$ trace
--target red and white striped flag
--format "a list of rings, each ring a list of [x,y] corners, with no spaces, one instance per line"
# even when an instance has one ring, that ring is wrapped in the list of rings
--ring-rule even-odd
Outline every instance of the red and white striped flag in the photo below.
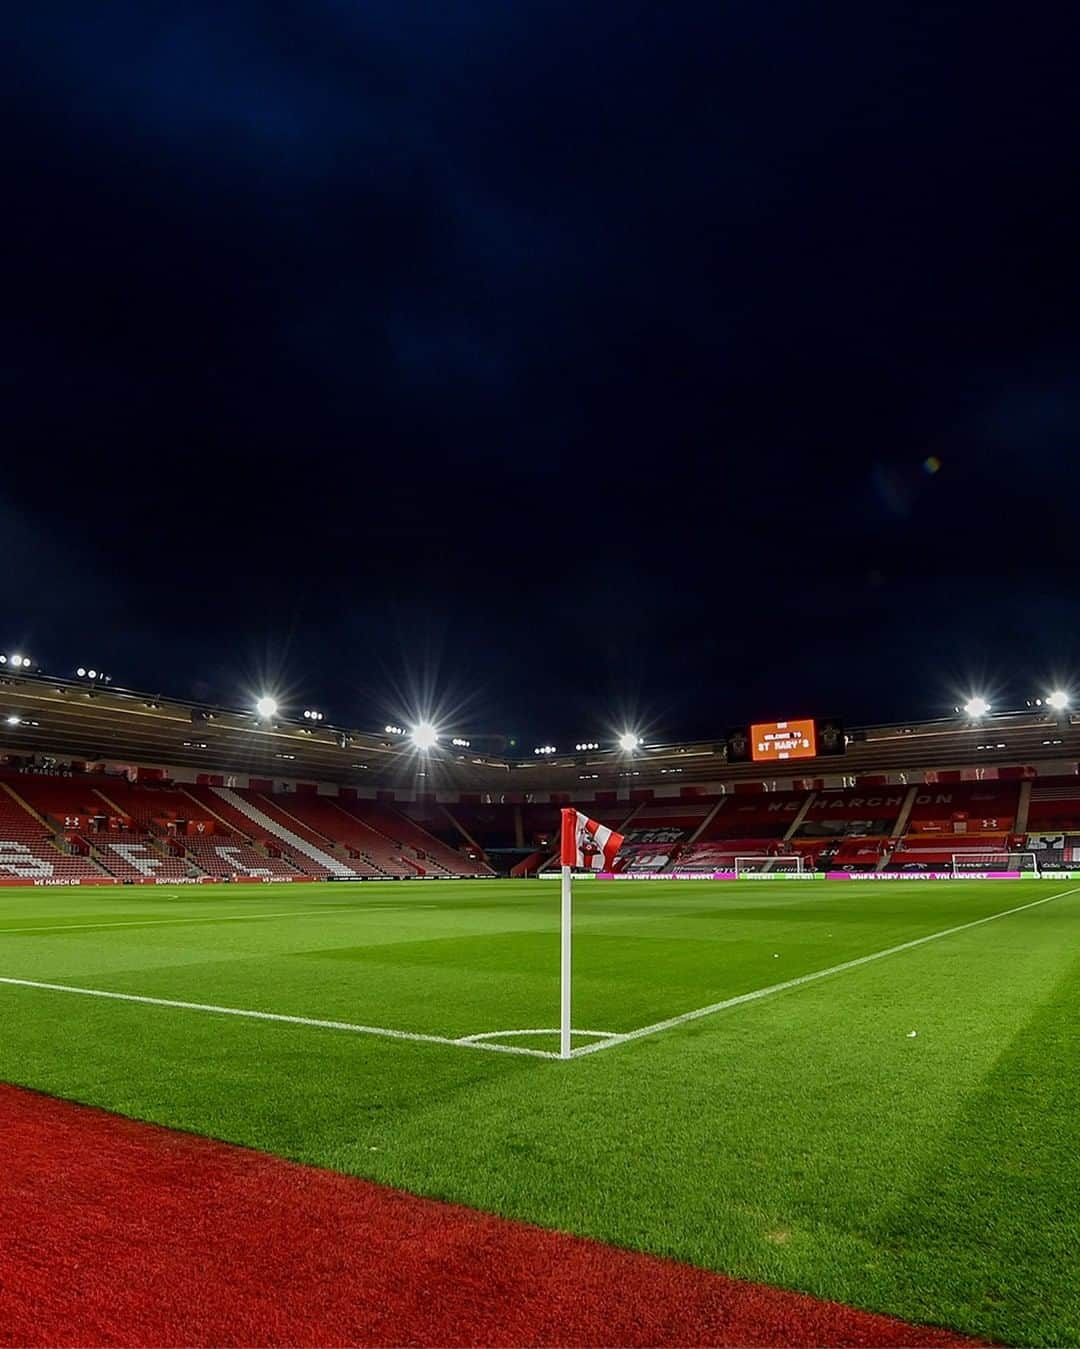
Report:
[[[562,821],[561,844],[561,865],[603,871],[612,870],[616,856],[624,841],[624,836],[593,820],[573,808],[562,808]]]

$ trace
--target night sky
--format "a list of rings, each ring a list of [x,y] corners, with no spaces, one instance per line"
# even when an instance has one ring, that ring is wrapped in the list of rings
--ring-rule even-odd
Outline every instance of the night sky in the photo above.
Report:
[[[941,713],[976,684],[1004,706],[1080,670],[1080,274],[1075,23],[1066,7],[971,4],[490,3],[78,4],[59,2],[9,14],[0,71],[5,97],[0,636],[61,674],[92,661],[126,686],[237,704],[261,686],[361,727],[437,706],[449,725],[564,743],[630,721],[656,736],[714,735],[747,718],[831,714],[854,722]]]

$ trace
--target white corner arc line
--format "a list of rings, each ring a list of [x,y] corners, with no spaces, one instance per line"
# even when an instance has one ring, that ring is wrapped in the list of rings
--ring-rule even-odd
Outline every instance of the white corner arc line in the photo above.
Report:
[[[495,1043],[465,1041],[450,1037],[330,1020],[199,1003],[58,984],[11,977],[0,977],[0,985],[23,987],[103,999],[308,1027],[407,1041],[429,1043],[455,1047],[549,1059],[559,1059],[556,1052]]]
[[[572,1057],[582,1057],[665,1031],[716,1014],[734,1007],[755,1001],[916,948],[923,945],[1050,902],[1080,892],[1080,886],[911,940],[883,950],[854,958],[831,967],[752,991],[621,1034],[616,1037],[572,1050]]]
[[[552,1035],[557,1037],[560,1033],[559,1027],[534,1029],[512,1029],[483,1032],[460,1037],[456,1042],[467,1045],[486,1040],[507,1037]],[[620,1032],[588,1030],[573,1028],[572,1035],[592,1037],[600,1039],[616,1039],[620,1037]]]

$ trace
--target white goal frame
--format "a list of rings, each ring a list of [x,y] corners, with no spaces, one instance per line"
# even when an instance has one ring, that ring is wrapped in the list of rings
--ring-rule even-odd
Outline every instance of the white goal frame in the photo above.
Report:
[[[734,869],[737,880],[747,873],[745,869],[740,869],[740,863],[750,863],[761,864],[761,869],[751,874],[804,874],[804,859],[800,853],[777,855],[760,854],[734,857]],[[794,863],[794,866],[785,865],[777,871],[772,870],[773,865],[777,862],[787,864]]]
[[[992,858],[996,863],[1004,859],[1006,865],[995,868],[1004,871],[1028,871],[1024,866],[1014,863],[1013,859],[1031,858],[1030,874],[1036,876],[1040,875],[1037,855],[1034,851],[1022,850],[996,849],[998,850],[972,851],[951,854],[951,865],[954,878],[961,878],[974,872],[992,870],[996,867],[987,866],[986,862]],[[960,861],[966,863],[963,867],[959,866]]]

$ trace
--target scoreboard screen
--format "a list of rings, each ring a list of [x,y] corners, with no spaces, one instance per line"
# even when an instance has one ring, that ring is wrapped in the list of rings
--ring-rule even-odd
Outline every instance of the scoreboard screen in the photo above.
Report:
[[[815,723],[813,719],[754,724],[750,727],[751,757],[756,762],[809,758],[815,757],[817,752]]]

